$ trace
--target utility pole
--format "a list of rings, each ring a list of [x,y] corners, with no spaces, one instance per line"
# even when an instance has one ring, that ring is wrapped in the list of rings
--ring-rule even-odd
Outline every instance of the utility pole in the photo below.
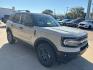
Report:
[[[68,13],[69,7],[66,7],[66,13],[65,14],[67,19],[67,15]]]
[[[87,11],[86,15],[85,20],[89,20],[90,18],[90,12],[92,1],[93,0],[88,0],[88,4]]]
[[[92,4],[92,8],[91,19],[93,19],[93,2]]]
[[[66,11],[66,15],[68,13],[69,7],[67,7]]]
[[[53,12],[54,18],[56,18],[56,12],[55,8]]]

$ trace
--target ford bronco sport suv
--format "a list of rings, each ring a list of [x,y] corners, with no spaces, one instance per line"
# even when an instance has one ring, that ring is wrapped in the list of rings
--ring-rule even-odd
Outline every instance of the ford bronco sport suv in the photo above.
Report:
[[[27,12],[17,12],[13,14],[12,14],[6,24],[7,25],[6,29],[7,33],[7,38],[10,44],[12,44],[16,42],[16,39],[21,40],[33,46],[34,47],[37,54],[37,56],[41,64],[47,67],[51,67],[56,61],[68,61],[84,53],[88,46],[87,35],[87,33],[78,29],[72,28],[70,27],[60,26],[58,22],[52,17],[48,15],[43,14],[39,14]]]

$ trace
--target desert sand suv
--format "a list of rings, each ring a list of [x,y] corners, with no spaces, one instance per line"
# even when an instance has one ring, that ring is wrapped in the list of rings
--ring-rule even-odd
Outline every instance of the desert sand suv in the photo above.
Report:
[[[56,20],[52,17],[48,15],[43,14],[39,14],[26,12],[18,12],[14,14],[10,16],[10,17],[6,24],[7,26],[7,30],[6,28],[7,34],[7,38],[10,44],[11,44],[15,43],[15,39],[18,39],[23,41],[27,43],[32,45],[35,49],[37,54],[37,56],[41,64],[47,67],[51,67],[56,61],[62,61],[62,62],[71,60],[72,59],[79,55],[83,54],[87,48],[88,46],[87,37],[87,33],[78,29],[62,26],[60,26]]]

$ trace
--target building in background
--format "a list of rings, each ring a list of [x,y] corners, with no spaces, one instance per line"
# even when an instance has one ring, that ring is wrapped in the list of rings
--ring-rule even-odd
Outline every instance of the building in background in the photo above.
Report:
[[[12,9],[6,8],[1,8],[0,6],[0,19],[1,19],[6,15],[10,15],[14,13],[15,11],[15,7],[12,7]]]

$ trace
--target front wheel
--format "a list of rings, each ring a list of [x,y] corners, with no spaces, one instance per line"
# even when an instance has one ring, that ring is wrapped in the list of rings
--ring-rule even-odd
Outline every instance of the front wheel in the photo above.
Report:
[[[11,31],[7,31],[7,39],[10,44],[14,44],[15,42],[14,36],[13,35]]]
[[[45,43],[40,43],[42,44],[39,44],[36,50],[37,50],[37,55],[40,62],[40,63],[46,67],[51,67],[55,62],[55,58],[56,60],[55,56],[55,52],[54,51],[49,44]]]

